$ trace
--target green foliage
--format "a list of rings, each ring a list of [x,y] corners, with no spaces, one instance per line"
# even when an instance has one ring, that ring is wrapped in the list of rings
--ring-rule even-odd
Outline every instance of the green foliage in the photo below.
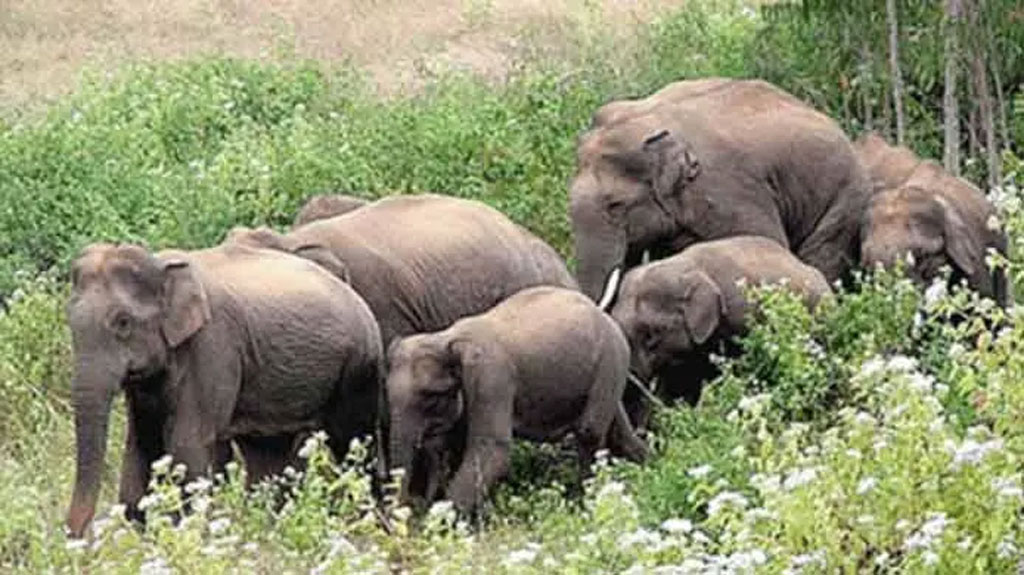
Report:
[[[776,287],[753,290],[758,316],[697,407],[660,410],[648,438],[655,456],[642,466],[603,459],[578,496],[565,497],[577,484],[574,456],[565,446],[515,447],[512,472],[482,525],[472,530],[442,501],[419,521],[392,499],[375,509],[358,444],[349,462],[333,463],[319,433],[303,449],[304,467],[272,483],[246,490],[244,472],[234,465],[217,481],[180,486],[181,471],[160,460],[145,506],[147,527],[128,526],[113,499],[124,426],[121,408],[115,411],[100,511],[89,541],[68,542],[60,529],[73,482],[74,426],[67,403],[70,353],[63,308],[67,292],[61,273],[80,246],[97,240],[140,241],[155,247],[210,245],[235,224],[285,225],[305,196],[333,190],[368,197],[429,190],[484,200],[569,253],[564,186],[572,171],[575,138],[596,106],[613,97],[645,94],[679,77],[767,75],[855,126],[857,99],[843,85],[863,86],[875,106],[884,93],[878,69],[846,74],[855,56],[821,48],[840,44],[861,10],[803,20],[782,12],[764,19],[740,1],[692,2],[645,28],[635,53],[602,43],[600,32],[580,29],[570,61],[526,60],[508,83],[495,87],[459,75],[440,78],[419,96],[388,101],[372,100],[356,73],[307,62],[256,63],[219,59],[130,67],[111,81],[98,77],[44,116],[0,126],[0,366],[0,572],[369,573],[643,573],[674,564],[684,572],[806,572],[1013,573],[1024,544],[1021,479],[1024,474],[1024,323],[964,291],[929,289],[924,297],[897,273],[876,273],[809,313],[792,293]],[[915,47],[909,120],[920,151],[935,145],[933,61]],[[1019,286],[1024,279],[1024,221],[1020,193],[1021,163],[1008,152],[1006,185],[995,197],[1013,244],[1007,267]],[[927,21],[923,4],[906,16],[910,35]],[[1020,63],[1015,51],[1007,51],[1007,70]],[[939,41],[920,33],[921,46]]]

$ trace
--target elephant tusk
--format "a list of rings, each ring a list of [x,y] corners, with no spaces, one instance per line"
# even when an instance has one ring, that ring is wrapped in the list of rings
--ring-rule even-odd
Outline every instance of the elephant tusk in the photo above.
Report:
[[[607,280],[601,297],[598,304],[598,308],[603,312],[607,312],[609,307],[613,302],[617,294],[622,273],[622,268],[618,266],[611,271]]]
[[[641,257],[641,265],[645,265],[649,263],[650,261],[650,251],[648,250],[644,250]]]
[[[628,381],[636,386],[647,399],[649,399],[652,403],[660,408],[665,408],[666,406],[663,401],[656,397],[652,392],[636,375],[631,372],[629,372],[627,376]],[[657,382],[657,377],[652,381]]]

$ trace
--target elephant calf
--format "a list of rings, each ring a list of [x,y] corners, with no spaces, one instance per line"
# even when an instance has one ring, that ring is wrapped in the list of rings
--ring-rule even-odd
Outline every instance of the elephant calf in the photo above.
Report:
[[[507,472],[512,436],[538,441],[553,441],[571,431],[576,435],[581,473],[586,473],[596,451],[608,440],[612,452],[635,461],[644,460],[648,449],[634,434],[621,403],[629,361],[629,346],[620,329],[581,292],[557,287],[533,287],[518,292],[485,313],[461,319],[445,330],[398,339],[389,348],[388,400],[391,410],[392,462],[406,470],[402,492],[405,498],[428,503],[443,492],[449,460],[455,470],[445,493],[460,511],[470,513],[482,502],[488,489]]]
[[[739,236],[692,245],[679,254],[632,269],[624,276],[620,292],[611,312],[629,339],[632,352],[631,365],[634,372],[644,380],[657,376],[662,385],[662,394],[671,399],[682,396],[692,405],[698,401],[703,380],[715,372],[708,358],[713,345],[745,332],[748,304],[738,283],[741,279],[750,285],[784,282],[803,297],[809,307],[815,306],[820,299],[831,294],[831,288],[820,271],[803,263],[776,242],[759,236]],[[638,397],[626,396],[634,424],[643,423],[646,413]]]
[[[95,244],[86,248],[72,266],[73,292],[66,308],[73,339],[74,367],[71,391],[75,414],[77,453],[76,482],[67,521],[71,535],[81,536],[94,513],[104,461],[110,411],[115,394],[123,390],[127,398],[127,430],[118,498],[136,518],[137,506],[149,481],[151,463],[166,453],[187,466],[188,479],[219,470],[230,455],[229,441],[235,440],[241,449],[251,481],[283,470],[292,457],[296,436],[320,427],[327,430],[335,455],[342,458],[352,437],[373,433],[383,367],[383,351],[379,330],[369,307],[348,285],[311,261],[290,254],[238,245],[225,245],[195,252],[169,251],[153,254],[135,245]]]
[[[954,282],[965,279],[970,287],[983,296],[992,298],[1004,308],[1013,300],[1011,282],[1002,268],[990,270],[985,258],[989,249],[1004,256],[1008,254],[1008,241],[995,209],[981,190],[967,181],[951,174],[935,161],[921,159],[904,147],[889,145],[877,135],[868,133],[857,141],[856,150],[875,181],[875,191],[865,212],[860,229],[861,264],[870,268],[878,265],[889,266],[910,255],[913,262],[907,274],[918,283],[925,284],[937,276],[941,267],[948,265],[952,268]]]

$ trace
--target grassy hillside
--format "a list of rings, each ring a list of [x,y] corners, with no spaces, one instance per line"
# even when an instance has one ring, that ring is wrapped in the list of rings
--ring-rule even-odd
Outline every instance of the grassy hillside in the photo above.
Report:
[[[812,49],[797,63],[771,57],[810,43],[798,27],[770,27],[744,2],[695,2],[629,29],[628,42],[619,42],[585,17],[561,20],[559,49],[517,53],[500,82],[458,72],[424,80],[414,96],[381,99],[369,69],[289,56],[264,59],[214,57],[123,65],[113,78],[99,73],[47,108],[10,114],[0,130],[0,441],[0,572],[179,573],[498,573],[802,573],[867,572],[1014,573],[1024,548],[1024,362],[1024,323],[964,293],[931,288],[924,297],[897,276],[875,277],[812,316],[784,292],[764,291],[764,316],[699,408],[660,411],[652,442],[658,456],[646,467],[606,461],[580,500],[563,497],[573,461],[556,448],[517,448],[512,480],[502,488],[486,521],[475,528],[459,523],[442,503],[420,523],[390,504],[386,523],[370,511],[368,486],[353,462],[336,467],[316,440],[308,446],[309,472],[285,480],[293,489],[289,504],[277,511],[271,504],[280,486],[245,494],[236,468],[222,485],[193,485],[186,497],[196,512],[176,526],[168,518],[184,504],[167,467],[147,504],[149,528],[134,531],[113,513],[97,522],[93,541],[67,542],[60,529],[73,478],[73,430],[67,398],[70,369],[69,335],[63,318],[67,263],[82,245],[99,240],[139,241],[154,247],[210,245],[235,224],[284,226],[307,195],[333,190],[369,197],[431,190],[482,200],[498,207],[569,255],[565,186],[573,167],[575,139],[596,106],[614,97],[647,93],[676,78],[709,75],[769,77],[836,114],[832,79]],[[1005,184],[995,196],[1017,246],[1024,236],[1019,184],[1024,170],[1008,152]],[[114,497],[123,427],[115,417],[101,510],[105,516]],[[925,120],[916,121],[913,144],[926,153],[938,137]],[[1009,264],[1019,286],[1024,279],[1016,248]],[[480,2],[480,19],[504,3]],[[1024,104],[1011,122],[1024,127]]]

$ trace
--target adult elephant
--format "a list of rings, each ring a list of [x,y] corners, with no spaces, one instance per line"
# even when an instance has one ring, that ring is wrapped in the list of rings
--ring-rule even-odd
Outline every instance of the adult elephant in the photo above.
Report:
[[[477,201],[433,194],[390,196],[336,217],[313,221],[282,235],[267,228],[234,228],[226,240],[297,253],[345,276],[370,306],[379,323],[385,346],[395,337],[445,329],[461,317],[482,313],[521,289],[544,284],[579,289],[556,250],[494,208]]]
[[[656,258],[675,253],[696,242],[738,235],[760,235],[774,240],[823,273],[830,282],[846,276],[858,257],[858,224],[869,194],[869,181],[845,134],[835,122],[783,91],[763,81],[715,78],[676,82],[643,100],[608,103],[595,113],[591,129],[582,136],[577,153],[577,171],[570,187],[570,208],[580,285],[585,293],[595,299],[613,269],[638,265],[645,250]]]
[[[72,266],[73,291],[66,308],[73,341],[74,367],[72,386],[77,448],[76,481],[67,520],[70,534],[80,537],[94,514],[104,460],[110,411],[114,395],[123,389],[127,399],[127,430],[118,497],[137,518],[137,505],[149,483],[151,462],[167,453],[186,466],[188,479],[219,470],[228,459],[230,441],[237,442],[245,459],[250,481],[281,472],[294,457],[295,441],[313,429],[326,428],[335,456],[343,457],[352,438],[372,432],[383,375],[383,351],[378,327],[367,305],[350,287],[319,266],[289,254],[231,244],[194,252],[168,251],[155,254],[135,245],[95,244],[85,249]]]
[[[298,227],[315,220],[324,219],[345,213],[365,206],[367,201],[358,197],[342,194],[322,194],[310,197],[303,205],[297,213],[293,223],[293,227]]]
[[[935,161],[921,158],[905,147],[890,145],[876,134],[869,133],[856,140],[855,149],[871,175],[875,189],[864,215],[860,235],[862,264],[869,268],[877,265],[890,266],[910,254],[913,262],[908,271],[909,277],[922,284],[930,282],[945,264],[952,269],[952,281],[966,280],[969,286],[983,296],[990,297],[1004,308],[1013,301],[1012,285],[1003,268],[989,269],[986,259],[989,250],[1007,258],[1009,242],[995,208],[980,189],[964,179],[951,174]]]
[[[386,197],[339,216],[310,222],[283,235],[267,228],[233,228],[226,242],[239,242],[291,252],[313,260],[348,281],[364,297],[378,321],[385,346],[397,337],[445,329],[462,317],[482,313],[524,288],[546,285],[578,289],[578,285],[555,250],[497,210],[481,202],[433,194]],[[381,388],[379,419],[381,426],[376,460],[386,467],[389,419],[386,392]]]

